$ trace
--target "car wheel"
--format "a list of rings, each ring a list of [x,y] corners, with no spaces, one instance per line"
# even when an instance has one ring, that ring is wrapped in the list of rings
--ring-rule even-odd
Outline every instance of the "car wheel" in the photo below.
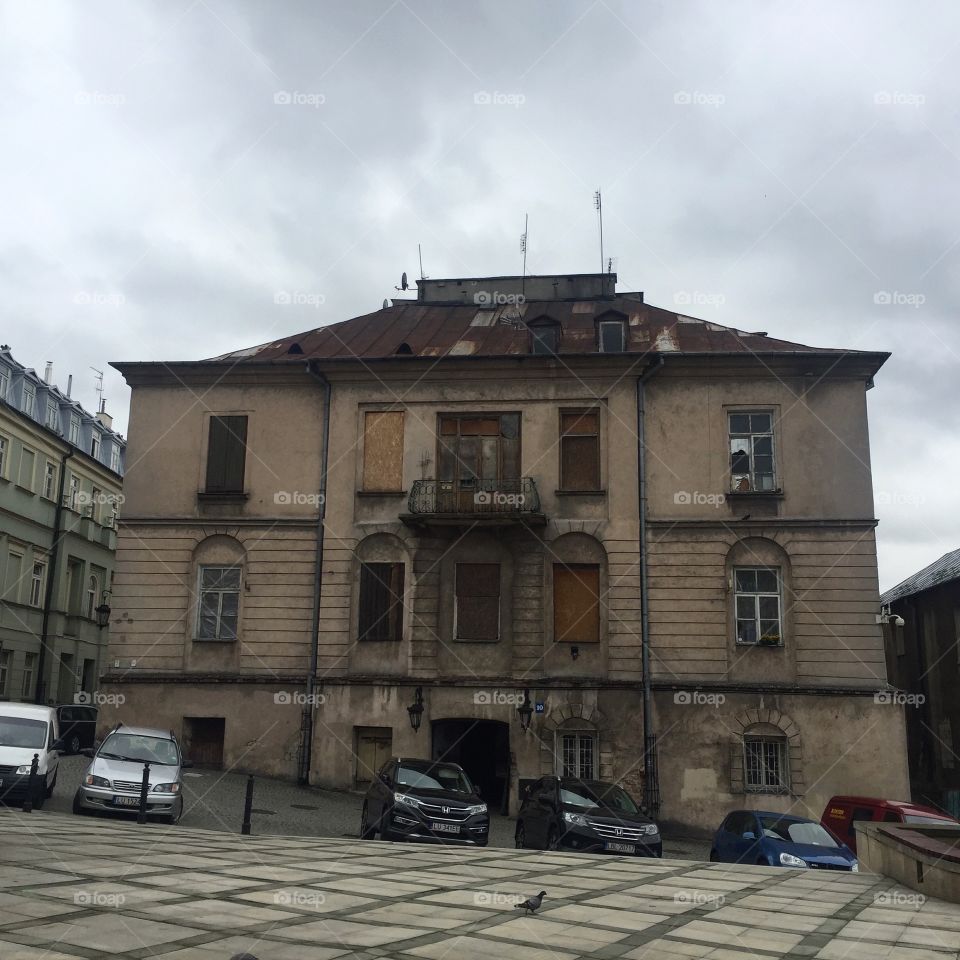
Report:
[[[72,755],[78,754],[82,746],[81,740],[78,734],[73,734],[67,742],[67,752]]]
[[[48,786],[45,783],[44,792],[44,799],[48,798],[52,796],[57,783],[58,774],[59,770],[55,771],[54,777],[52,781]]]
[[[556,828],[551,828],[548,833],[545,850],[557,850],[559,846],[559,835]]]
[[[767,866],[771,866],[770,865],[767,860],[761,857],[756,861],[757,865]]]
[[[519,849],[523,849],[526,847],[525,838],[525,829],[522,822],[518,822],[517,825],[515,835],[515,848]]]
[[[174,814],[166,815],[161,818],[163,822],[169,825],[176,825],[181,818],[183,811],[183,804],[181,803],[178,809]]]
[[[362,808],[360,828],[360,838],[364,840],[370,840],[375,838],[376,833],[376,829],[370,825],[369,820],[368,806],[365,801]]]
[[[710,862],[719,862],[717,851],[715,849],[711,849],[709,856]]]
[[[72,812],[76,815],[85,815],[89,812],[81,805],[81,792],[79,789],[75,792],[72,804]]]

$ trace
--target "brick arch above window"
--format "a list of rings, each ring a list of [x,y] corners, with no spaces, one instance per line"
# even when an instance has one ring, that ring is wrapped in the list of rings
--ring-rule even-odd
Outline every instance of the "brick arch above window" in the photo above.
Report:
[[[758,707],[746,710],[737,715],[731,728],[734,734],[730,743],[730,775],[731,793],[745,795],[744,744],[747,737],[782,738],[785,744],[789,775],[789,796],[802,796],[805,787],[801,736],[799,726],[790,716],[775,708]]]

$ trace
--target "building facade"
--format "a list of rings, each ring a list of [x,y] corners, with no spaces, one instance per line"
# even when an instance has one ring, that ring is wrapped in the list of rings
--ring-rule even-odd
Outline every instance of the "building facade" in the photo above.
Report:
[[[830,794],[856,789],[898,794],[906,789],[902,710],[878,702],[886,677],[880,629],[865,393],[886,355],[813,348],[726,328],[647,305],[640,293],[617,293],[612,274],[420,281],[418,300],[195,365],[117,364],[132,386],[130,470],[115,589],[110,682],[139,720],[173,726],[213,761],[340,788],[362,788],[391,754],[442,757],[461,762],[496,809],[515,811],[522,783],[549,773],[619,780],[668,819],[708,829],[732,805],[820,811]]]
[[[125,442],[104,410],[92,415],[52,383],[50,365],[44,377],[16,362],[7,346],[0,347],[0,582],[0,699],[45,703],[72,703],[77,693],[95,694],[101,669],[101,655],[106,646],[106,630],[98,625],[97,608],[108,603],[116,545],[116,519],[120,509]]]
[[[913,799],[947,811],[960,820],[960,757],[957,752],[960,732],[960,698],[956,695],[960,684],[960,553],[960,549],[950,552],[881,596],[889,678],[905,708],[911,788]]]

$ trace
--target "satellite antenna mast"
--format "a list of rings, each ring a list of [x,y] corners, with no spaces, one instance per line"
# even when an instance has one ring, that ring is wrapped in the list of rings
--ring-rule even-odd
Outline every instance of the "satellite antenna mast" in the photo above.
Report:
[[[523,256],[522,283],[522,295],[525,291],[526,261],[527,253],[528,221],[528,214],[525,214],[525,227],[521,239],[520,245]]]
[[[420,271],[420,276],[421,280],[426,279],[424,274],[422,260],[422,255],[421,246],[418,242],[418,252]]]
[[[599,230],[600,253],[601,269],[601,275],[604,271],[603,238],[602,207],[602,199],[600,189],[596,189],[594,196],[595,207],[598,212]]]

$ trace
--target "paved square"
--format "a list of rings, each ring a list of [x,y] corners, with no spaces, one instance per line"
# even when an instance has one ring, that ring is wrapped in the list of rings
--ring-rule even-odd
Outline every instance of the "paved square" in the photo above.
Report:
[[[0,960],[98,960],[106,957],[224,960],[245,951],[263,960],[334,960],[339,957],[380,958],[571,960],[578,958],[649,960],[777,960],[954,960],[960,951],[960,906],[923,898],[878,876],[673,861],[656,861],[501,849],[460,849],[319,838],[250,837],[125,821],[0,810]],[[514,903],[542,888],[548,891],[542,908],[534,917],[519,914]]]

